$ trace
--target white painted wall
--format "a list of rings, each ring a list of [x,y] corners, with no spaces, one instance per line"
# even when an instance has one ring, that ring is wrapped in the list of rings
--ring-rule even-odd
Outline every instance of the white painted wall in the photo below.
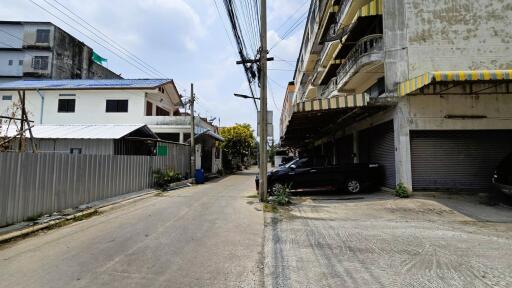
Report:
[[[24,57],[23,72],[26,73],[37,73],[45,75],[48,77],[52,76],[51,75],[53,59],[53,55],[51,51],[42,50],[26,49],[25,50]],[[48,68],[44,70],[34,69],[32,66],[32,59],[36,56],[48,56]]]
[[[23,31],[24,29],[22,24],[0,24],[0,29],[4,30],[0,34],[0,48],[17,48],[21,49],[23,45],[22,43],[23,35]]]
[[[41,96],[35,91],[26,91],[26,106],[30,118],[38,124],[139,124],[144,123],[144,113],[145,91],[133,90],[105,90],[101,91],[93,90],[72,90],[68,91],[43,91],[39,92],[44,96],[44,105],[42,121],[41,123]],[[128,99],[128,113],[106,113],[106,99]],[[60,97],[67,98],[71,98],[68,96],[60,96],[63,94],[75,94],[76,104],[74,113],[58,113],[58,100]],[[12,103],[2,103],[7,101],[0,101],[0,111],[5,112]],[[3,95],[13,95],[13,100],[18,101],[18,95],[16,91],[10,92],[0,92]]]
[[[0,51],[0,76],[14,76],[21,77],[23,74],[23,70],[24,62],[20,66],[19,60],[25,60],[24,52],[20,51]],[[12,60],[12,65],[8,65],[10,60]]]

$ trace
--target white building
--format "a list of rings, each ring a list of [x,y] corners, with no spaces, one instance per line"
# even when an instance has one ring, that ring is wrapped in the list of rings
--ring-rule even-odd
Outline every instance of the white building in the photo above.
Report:
[[[145,124],[163,140],[185,143],[190,139],[190,116],[180,116],[179,109],[183,104],[172,79],[99,79],[97,80],[22,80],[4,83],[0,84],[0,115],[6,116],[13,112],[16,103],[19,103],[19,94],[25,93],[26,108],[30,119],[37,125],[55,125],[126,124]],[[208,158],[208,164],[196,165],[199,167],[212,167],[207,171],[216,172],[220,158],[218,151],[212,147],[212,143],[197,143],[203,144],[198,153],[198,159]],[[214,126],[196,116],[195,134],[198,135],[207,131],[211,138],[221,142],[222,138],[217,135]],[[208,156],[199,157],[207,152]],[[213,146],[217,147],[214,141]]]

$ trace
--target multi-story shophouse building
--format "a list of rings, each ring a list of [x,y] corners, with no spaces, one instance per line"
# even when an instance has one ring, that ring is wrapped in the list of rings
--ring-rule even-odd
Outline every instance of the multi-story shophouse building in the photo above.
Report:
[[[298,148],[313,157],[323,157],[331,163],[359,161],[381,163],[385,173],[384,186],[392,188],[399,182],[414,190],[455,189],[484,189],[490,186],[493,171],[498,162],[512,151],[512,52],[510,22],[512,18],[512,6],[505,1],[339,0],[312,0],[294,78],[295,92],[285,99],[293,104],[284,105],[281,139],[283,145]]]

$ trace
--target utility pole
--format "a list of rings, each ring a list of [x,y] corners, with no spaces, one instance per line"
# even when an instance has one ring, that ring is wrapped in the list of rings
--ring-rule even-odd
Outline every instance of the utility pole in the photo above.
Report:
[[[194,104],[195,100],[194,89],[193,83],[191,83],[191,87],[190,106],[191,121],[190,134],[190,144],[190,154],[191,152],[190,159],[191,163],[190,164],[190,172],[191,178],[194,178],[195,166],[195,127],[194,108]]]
[[[267,200],[267,159],[268,161],[267,152],[267,86],[267,33],[266,4],[266,0],[260,0],[260,9],[261,13],[260,18],[260,39],[261,43],[260,64],[261,73],[260,78],[260,126],[259,165],[259,190],[260,201],[263,202]]]

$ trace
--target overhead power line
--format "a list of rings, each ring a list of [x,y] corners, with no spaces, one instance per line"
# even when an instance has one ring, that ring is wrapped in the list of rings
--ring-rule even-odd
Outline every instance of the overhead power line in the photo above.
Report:
[[[278,46],[284,40],[291,36],[294,31],[299,27],[301,26],[301,25],[307,18],[308,13],[306,11],[302,16],[297,19],[289,28],[287,31],[283,33],[283,35],[280,40],[275,43],[269,50],[269,51]]]
[[[68,16],[72,20],[92,33],[104,41],[112,44],[131,58],[133,60],[147,68],[161,76],[166,77],[165,74],[160,71],[153,66],[149,64],[121,45],[116,41],[96,27],[91,24],[86,20],[79,15],[74,12],[63,4],[57,0],[53,0],[64,9],[79,19],[89,27],[104,37],[104,38],[100,37],[93,32],[85,26],[80,23],[73,18]],[[43,0],[47,3],[56,9],[64,13],[46,0]]]
[[[227,15],[236,45],[238,54],[240,58],[253,100],[255,106],[258,110],[258,106],[255,99],[255,92],[252,86],[253,82],[257,80],[259,72],[256,63],[252,60],[257,57],[260,44],[259,36],[260,25],[259,20],[258,1],[246,0],[242,0],[238,1],[239,5],[236,5],[235,1],[231,0],[223,0]]]
[[[150,76],[150,77],[154,77],[155,73],[143,67],[141,69],[140,64],[136,64],[122,56],[108,47],[101,43],[96,40],[90,36],[86,34],[79,29],[75,27],[71,24],[39,4],[32,0],[28,0],[31,2],[35,5],[39,7],[41,9],[64,23],[90,40],[99,45],[105,49],[109,51],[124,61],[140,71]],[[159,77],[161,76],[156,76]]]

